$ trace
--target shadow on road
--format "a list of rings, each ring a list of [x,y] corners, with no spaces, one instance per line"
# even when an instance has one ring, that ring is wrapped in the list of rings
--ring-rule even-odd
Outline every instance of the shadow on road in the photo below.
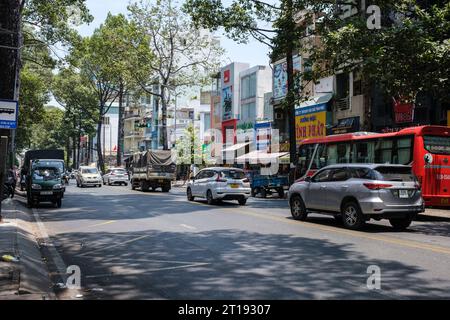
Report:
[[[59,249],[62,253],[66,263],[81,266],[83,286],[91,288],[97,287],[104,288],[103,292],[87,294],[86,298],[97,299],[108,299],[112,298],[131,299],[156,298],[169,299],[325,299],[331,298],[348,299],[374,298],[379,299],[404,298],[450,298],[449,282],[424,278],[421,268],[392,260],[373,260],[353,250],[351,244],[339,245],[328,241],[295,236],[257,233],[231,229],[194,233],[163,232],[155,230],[143,232],[111,233],[68,233],[58,235],[57,240],[61,245]],[[368,276],[367,269],[371,265],[380,266],[382,278],[382,290],[369,290],[366,285]],[[80,245],[81,238],[84,245]]]

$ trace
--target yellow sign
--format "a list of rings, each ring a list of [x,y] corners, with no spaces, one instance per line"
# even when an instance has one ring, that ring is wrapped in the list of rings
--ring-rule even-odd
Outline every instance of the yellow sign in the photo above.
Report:
[[[304,139],[312,138],[326,137],[326,105],[324,104],[312,106],[300,108],[296,109],[295,117],[296,139],[298,145]]]

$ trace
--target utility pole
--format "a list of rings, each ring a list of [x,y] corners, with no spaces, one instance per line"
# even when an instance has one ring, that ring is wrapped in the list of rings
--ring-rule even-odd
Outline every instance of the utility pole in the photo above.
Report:
[[[5,176],[6,166],[7,156],[6,158],[7,153],[8,139],[5,135],[0,138],[0,222],[2,222],[1,206],[1,202],[3,197],[3,192]]]

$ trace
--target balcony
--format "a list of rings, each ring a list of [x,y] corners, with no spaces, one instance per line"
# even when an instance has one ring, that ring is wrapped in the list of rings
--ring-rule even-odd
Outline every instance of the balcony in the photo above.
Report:
[[[124,132],[124,138],[140,138],[144,137],[144,130],[128,130]]]

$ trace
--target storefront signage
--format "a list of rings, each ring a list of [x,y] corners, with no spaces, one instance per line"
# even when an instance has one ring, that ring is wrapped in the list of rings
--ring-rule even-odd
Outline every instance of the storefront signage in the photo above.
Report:
[[[296,139],[298,145],[303,139],[322,137],[326,136],[326,103],[307,107],[298,108],[295,112],[295,117]]]

